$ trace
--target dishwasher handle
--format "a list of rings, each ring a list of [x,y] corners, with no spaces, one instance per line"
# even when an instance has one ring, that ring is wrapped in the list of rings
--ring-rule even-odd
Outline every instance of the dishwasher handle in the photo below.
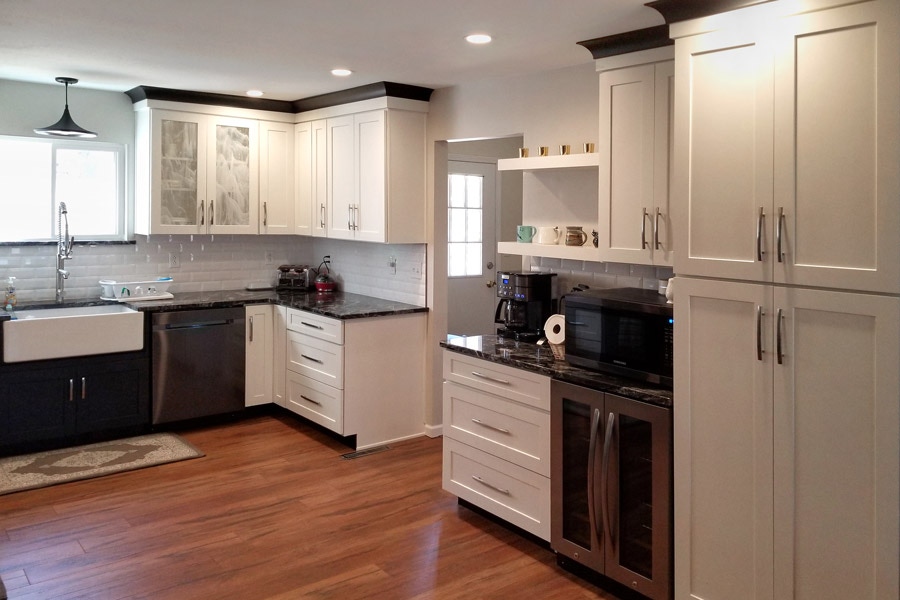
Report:
[[[153,330],[176,330],[195,329],[228,325],[231,325],[235,323],[235,319],[222,319],[218,320],[202,321],[188,323],[167,324],[154,326]]]

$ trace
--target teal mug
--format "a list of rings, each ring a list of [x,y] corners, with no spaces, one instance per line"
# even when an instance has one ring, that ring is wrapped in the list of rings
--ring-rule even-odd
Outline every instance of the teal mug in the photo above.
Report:
[[[531,243],[533,238],[537,231],[535,227],[531,226],[523,225],[517,226],[517,242],[522,243]]]

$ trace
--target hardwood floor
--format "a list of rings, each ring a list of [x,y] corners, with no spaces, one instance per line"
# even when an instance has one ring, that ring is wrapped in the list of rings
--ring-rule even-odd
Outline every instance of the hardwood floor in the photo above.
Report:
[[[207,455],[202,458],[0,497],[0,575],[11,599],[193,599],[226,598],[283,600],[301,598],[368,599],[539,598],[548,600],[586,598],[614,600],[614,596],[558,568],[551,551],[458,504],[455,497],[441,489],[441,440],[424,437],[393,445],[390,450],[349,461],[339,457],[350,450],[327,435],[286,414],[272,413],[221,425],[179,432]]]

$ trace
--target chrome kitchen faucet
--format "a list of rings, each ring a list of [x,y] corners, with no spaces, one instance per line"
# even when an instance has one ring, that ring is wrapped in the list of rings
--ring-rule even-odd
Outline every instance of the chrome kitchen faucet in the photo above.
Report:
[[[69,236],[69,232],[66,203],[60,202],[58,208],[58,240],[57,257],[56,280],[56,302],[61,303],[64,298],[64,281],[69,278],[69,273],[65,268],[65,261],[72,258],[72,247],[74,243],[74,236]],[[65,228],[64,232],[62,225],[65,217]]]

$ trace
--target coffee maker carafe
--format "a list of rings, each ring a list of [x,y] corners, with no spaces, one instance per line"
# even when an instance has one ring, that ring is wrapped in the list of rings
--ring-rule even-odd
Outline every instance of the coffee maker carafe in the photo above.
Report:
[[[497,330],[498,335],[520,341],[537,342],[543,335],[543,325],[554,311],[553,302],[554,298],[553,285],[556,274],[548,273],[506,273],[500,272],[497,276],[497,294],[500,299],[495,312],[495,323],[504,325]]]

